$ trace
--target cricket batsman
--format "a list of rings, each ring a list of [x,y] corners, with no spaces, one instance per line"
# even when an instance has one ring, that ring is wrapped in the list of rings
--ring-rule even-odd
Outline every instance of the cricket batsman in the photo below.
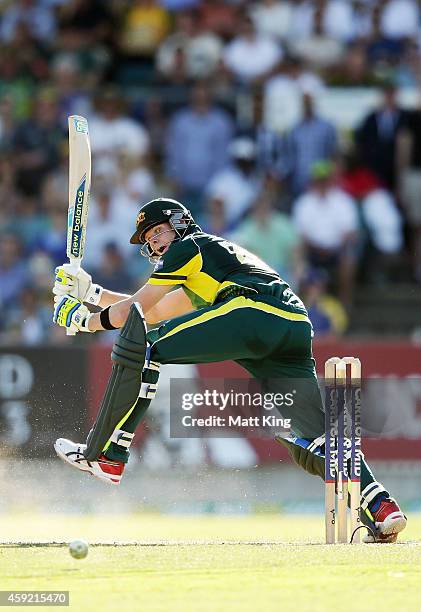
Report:
[[[173,199],[159,198],[142,205],[136,219],[136,229],[129,242],[141,245],[141,252],[155,264],[154,270],[146,283],[132,296],[112,292],[92,282],[91,276],[82,269],[75,273],[65,264],[56,269],[54,322],[74,332],[92,333],[103,330],[121,330],[112,350],[112,372],[96,420],[84,445],[59,437],[54,446],[59,457],[76,468],[114,485],[120,484],[136,429],[156,394],[161,364],[191,364],[233,360],[242,366],[256,379],[271,380],[301,379],[306,381],[305,397],[287,414],[282,407],[282,416],[290,417],[294,437],[278,440],[286,446],[293,460],[309,473],[324,477],[324,415],[312,351],[312,326],[303,303],[277,273],[257,257],[233,243],[219,237],[203,233],[186,207]],[[398,533],[406,527],[406,518],[395,501],[376,479],[362,457],[361,476],[361,519],[375,528],[373,533],[364,538],[366,542],[396,542]],[[97,305],[103,310],[92,314],[85,304]],[[157,326],[147,333],[145,323]]]

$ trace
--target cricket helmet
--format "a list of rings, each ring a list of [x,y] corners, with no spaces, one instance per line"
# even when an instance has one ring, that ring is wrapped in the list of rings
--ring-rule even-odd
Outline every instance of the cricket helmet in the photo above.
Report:
[[[176,234],[176,240],[181,239],[193,230],[199,230],[189,210],[182,204],[174,199],[166,198],[157,198],[143,205],[140,209],[136,219],[136,230],[130,239],[130,243],[143,245],[147,248],[145,253],[141,252],[147,256],[151,256],[145,239],[145,233],[154,226],[167,221]]]

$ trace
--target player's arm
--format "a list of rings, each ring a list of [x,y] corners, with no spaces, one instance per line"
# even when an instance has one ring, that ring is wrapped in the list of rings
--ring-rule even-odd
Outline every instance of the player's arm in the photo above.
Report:
[[[137,292],[132,296],[113,304],[109,309],[109,319],[111,324],[115,327],[120,327],[124,324],[129,312],[131,305],[135,302],[139,303],[145,315],[146,323],[153,324],[185,314],[193,310],[192,303],[185,293],[182,288],[173,291],[171,285],[154,285],[146,284]],[[103,329],[100,313],[97,313],[90,318],[89,325],[90,331],[95,331]]]
[[[136,302],[139,303],[144,313],[149,311],[171,290],[171,286],[165,285],[152,285],[146,284],[139,289],[134,295],[115,303],[108,308],[108,318],[112,327],[119,328],[123,326],[128,316],[131,305]],[[103,321],[101,321],[101,313],[96,313],[89,318],[88,327],[90,331],[96,331],[104,329]]]
[[[148,324],[155,324],[161,321],[171,319],[194,310],[192,303],[182,288],[167,292],[156,304],[151,307],[148,311],[144,310],[145,319]],[[131,296],[104,290],[99,305],[104,308],[125,300],[131,300]],[[172,287],[167,287],[168,291]]]
[[[121,327],[125,322],[132,304],[138,302],[146,316],[146,322],[153,323],[192,311],[192,304],[182,290],[173,291],[174,287],[184,283],[190,275],[194,275],[200,270],[202,263],[202,257],[195,242],[186,244],[176,244],[175,249],[169,251],[170,258],[164,257],[163,264],[153,271],[146,284],[139,289],[134,295],[110,306],[107,310],[108,322],[115,328]],[[89,318],[88,329],[93,331],[104,329],[103,323],[106,315],[98,313]]]
[[[188,313],[194,310],[192,303],[182,288],[181,288],[168,292],[157,304],[155,304],[151,309],[145,313],[145,318],[147,323],[152,325],[164,320],[171,319]]]
[[[113,300],[112,304],[104,307],[101,312],[92,314],[81,302],[82,300],[97,305],[102,305],[103,288],[91,284],[86,295],[80,281],[72,286],[78,297],[71,296],[67,291],[63,291],[65,286],[67,290],[71,285],[67,271],[63,270],[64,281],[59,283],[56,276],[56,283],[54,288],[55,298],[55,305],[53,321],[59,325],[78,331],[92,332],[107,329],[116,329],[123,326],[133,303],[139,303],[146,316],[147,322],[152,323],[179,315],[192,310],[192,303],[178,292],[176,297],[166,297],[177,286],[184,284],[188,277],[195,274],[201,269],[202,261],[200,251],[195,243],[184,244],[178,243],[169,252],[170,258],[164,257],[163,263],[152,273],[146,284],[139,289],[133,296],[128,296],[118,300],[120,294],[105,293],[104,300]],[[91,292],[95,292],[96,301],[90,300]],[[166,298],[158,308],[156,305]],[[97,295],[99,289],[101,294]]]
[[[179,288],[168,293],[154,306],[149,311],[144,313],[147,324],[154,324],[164,320],[173,318],[194,310],[193,306],[183,289]],[[98,305],[102,308],[105,308],[123,300],[131,298],[130,294],[123,294],[103,289],[100,301]]]
[[[124,294],[111,291],[103,288],[100,300],[98,304],[101,308],[105,308],[123,300],[131,298],[130,294]]]
[[[182,289],[171,291],[171,286],[146,284],[135,294],[113,304],[98,313],[90,313],[87,307],[78,300],[67,295],[61,296],[56,296],[53,321],[61,326],[70,328],[74,331],[94,332],[106,329],[116,329],[123,326],[127,318],[131,305],[136,302],[140,304],[145,314],[146,323],[152,324],[184,314],[193,310],[192,303]]]

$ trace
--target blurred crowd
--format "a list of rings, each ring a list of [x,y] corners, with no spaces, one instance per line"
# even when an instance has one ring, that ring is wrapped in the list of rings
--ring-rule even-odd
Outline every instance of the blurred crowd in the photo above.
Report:
[[[63,330],[51,325],[53,271],[65,260],[68,175],[67,116],[80,113],[89,119],[93,164],[91,202],[84,266],[97,282],[114,291],[134,292],[151,271],[150,265],[129,242],[139,205],[158,195],[172,196],[186,204],[205,231],[229,237],[266,260],[302,295],[319,336],[345,333],[358,287],[421,280],[421,110],[402,108],[397,93],[403,89],[419,87],[421,71],[421,3],[411,0],[3,0],[0,5],[0,193],[2,213],[0,220],[0,339],[2,343],[61,343],[64,339]],[[346,136],[318,107],[318,97],[330,87],[377,87],[380,100]]]

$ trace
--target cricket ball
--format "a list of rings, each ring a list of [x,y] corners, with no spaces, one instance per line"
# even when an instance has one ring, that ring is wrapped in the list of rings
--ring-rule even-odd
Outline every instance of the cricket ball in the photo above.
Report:
[[[82,559],[86,557],[88,553],[88,543],[83,540],[75,540],[69,543],[69,551],[72,557],[76,559]]]

